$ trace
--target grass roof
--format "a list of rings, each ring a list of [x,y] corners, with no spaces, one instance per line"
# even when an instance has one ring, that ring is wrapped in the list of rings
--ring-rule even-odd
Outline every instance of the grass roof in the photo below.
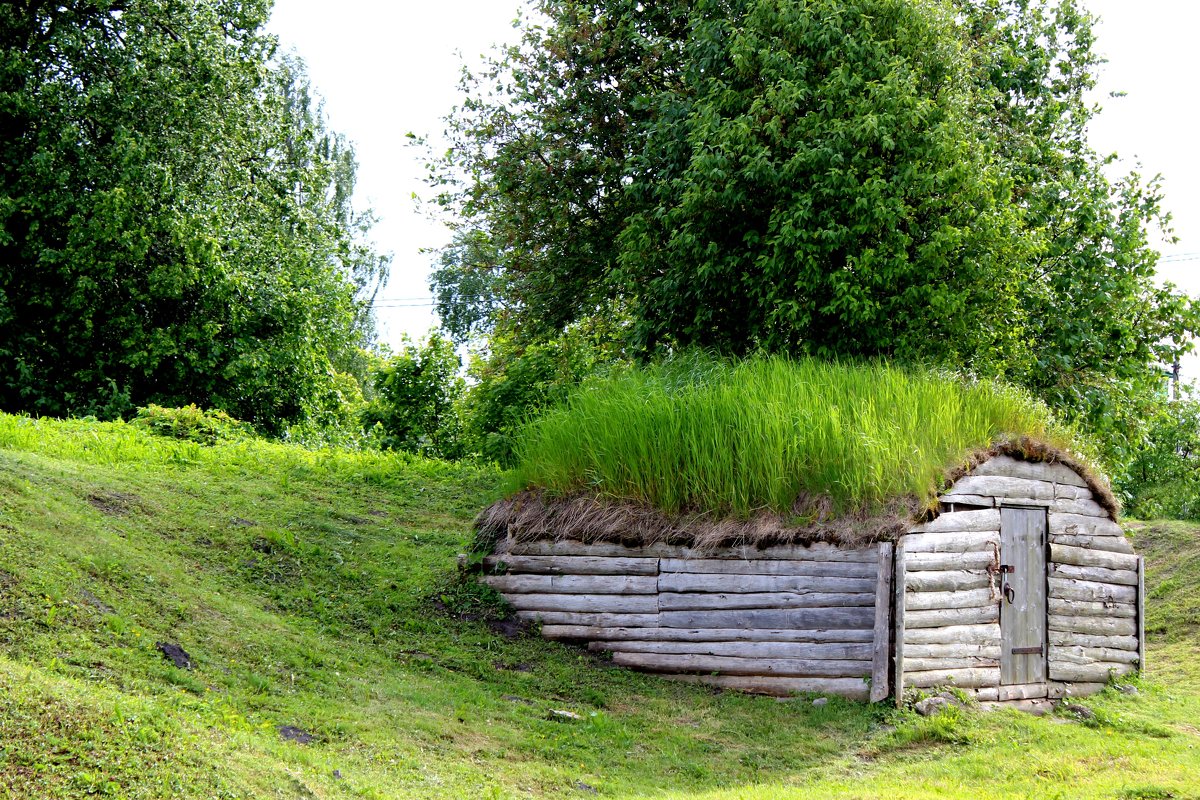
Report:
[[[515,512],[511,498],[523,492],[527,514],[531,491],[544,506],[548,497],[575,502],[575,515],[586,513],[581,497],[610,508],[621,501],[671,517],[700,517],[745,531],[747,523],[766,514],[779,528],[835,519],[873,520],[885,515],[905,519],[935,506],[939,489],[985,455],[1004,451],[1035,460],[1065,460],[1087,471],[1078,439],[1045,406],[1022,391],[1002,383],[967,379],[953,374],[905,369],[881,363],[849,364],[771,356],[735,362],[694,354],[647,367],[631,368],[587,382],[571,394],[563,406],[529,423],[518,440],[518,465],[509,478],[508,516]],[[626,517],[614,526],[632,524]]]

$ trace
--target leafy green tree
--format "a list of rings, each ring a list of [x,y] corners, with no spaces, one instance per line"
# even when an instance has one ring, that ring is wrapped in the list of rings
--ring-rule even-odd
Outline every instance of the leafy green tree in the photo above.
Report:
[[[370,337],[368,299],[388,265],[363,242],[369,216],[355,214],[350,205],[355,166],[350,145],[327,128],[298,61],[275,57],[275,41],[261,31],[271,4],[263,0],[198,3],[182,0],[71,0],[50,4],[25,0],[0,6],[0,346],[0,408],[11,411],[115,417],[147,403],[220,409],[272,431],[328,405],[336,396],[345,360]]]
[[[383,361],[374,373],[375,398],[366,408],[363,420],[366,428],[382,427],[382,447],[434,457],[453,459],[463,456],[461,429],[457,406],[466,384],[458,373],[462,364],[453,342],[434,331],[422,342],[406,342],[399,353]]]

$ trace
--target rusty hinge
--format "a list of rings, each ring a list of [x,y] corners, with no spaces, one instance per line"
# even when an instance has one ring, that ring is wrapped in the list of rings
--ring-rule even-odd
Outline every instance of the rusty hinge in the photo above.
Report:
[[[1015,655],[1034,654],[1041,655],[1043,652],[1043,646],[1039,645],[1040,646],[1018,647],[1011,648],[1010,653]]]

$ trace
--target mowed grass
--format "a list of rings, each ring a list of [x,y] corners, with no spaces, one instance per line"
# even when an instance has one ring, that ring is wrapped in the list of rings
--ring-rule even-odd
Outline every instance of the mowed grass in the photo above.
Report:
[[[1200,763],[1200,526],[1177,524],[1138,525],[1134,540],[1148,557],[1152,670],[1135,697],[1111,690],[1088,702],[1097,720],[967,711],[932,718],[834,699],[824,706],[716,692],[621,670],[586,652],[509,631],[493,594],[458,576],[454,558],[470,542],[470,519],[494,494],[500,477],[492,469],[371,454],[316,453],[259,442],[196,449],[124,427],[0,418],[0,797],[261,798],[580,798],[1023,797],[1183,798],[1197,796]],[[157,641],[179,644],[193,657],[193,670],[176,668],[156,648]],[[306,744],[283,737],[282,725],[312,737]]]
[[[961,464],[971,452],[1006,438],[1029,436],[1071,452],[1079,446],[1045,406],[1010,386],[944,374],[912,371],[883,364],[842,364],[775,357],[732,362],[694,354],[648,367],[630,369],[588,382],[571,394],[566,405],[529,423],[518,439],[518,466],[508,480],[508,491],[537,487],[559,494],[582,490],[648,504],[669,512],[700,510],[744,516],[765,508],[788,514],[801,497],[829,496],[840,510],[871,508],[893,498],[910,496],[932,502],[947,470]]]

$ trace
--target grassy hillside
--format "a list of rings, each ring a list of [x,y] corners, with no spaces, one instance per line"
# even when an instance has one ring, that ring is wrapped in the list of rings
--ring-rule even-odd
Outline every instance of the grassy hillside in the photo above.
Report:
[[[528,797],[697,798],[880,797],[1032,797],[1179,798],[1198,796],[1200,756],[1200,528],[1175,524],[1139,526],[1135,539],[1148,557],[1152,672],[1137,697],[1110,691],[1091,701],[1096,721],[967,712],[928,718],[831,699],[824,707],[716,692],[623,671],[581,651],[522,635],[502,618],[489,593],[459,579],[454,566],[475,511],[494,497],[499,477],[490,470],[377,455],[315,453],[257,442],[203,448],[150,437],[127,426],[38,422],[0,416],[0,797],[524,798]],[[193,669],[176,668],[155,645],[178,644],[192,657]]]

